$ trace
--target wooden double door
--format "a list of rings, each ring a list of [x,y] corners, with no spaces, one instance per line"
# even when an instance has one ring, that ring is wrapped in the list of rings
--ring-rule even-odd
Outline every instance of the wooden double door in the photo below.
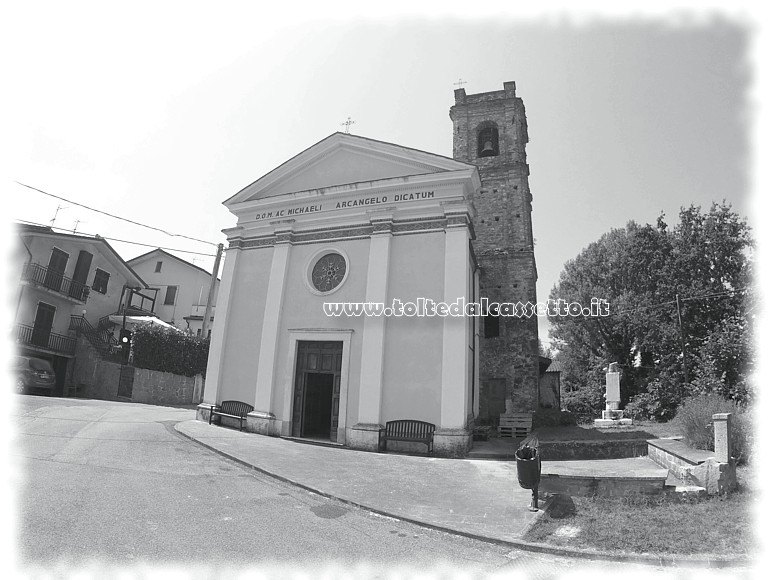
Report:
[[[295,372],[292,423],[292,436],[309,438],[326,439],[336,442],[339,417],[340,383],[343,343],[339,341],[299,341],[297,351],[297,363]]]

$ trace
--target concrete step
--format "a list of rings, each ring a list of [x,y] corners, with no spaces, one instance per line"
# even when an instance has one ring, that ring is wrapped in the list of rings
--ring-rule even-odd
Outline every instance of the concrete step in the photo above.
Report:
[[[704,497],[708,495],[707,490],[703,487],[686,483],[677,477],[670,471],[666,480],[664,488],[664,493],[675,498],[681,499],[693,497]]]
[[[644,456],[638,458],[543,462],[541,470],[541,489],[546,492],[580,496],[598,495],[608,497],[621,497],[629,493],[648,495],[664,493],[669,470],[660,467]]]

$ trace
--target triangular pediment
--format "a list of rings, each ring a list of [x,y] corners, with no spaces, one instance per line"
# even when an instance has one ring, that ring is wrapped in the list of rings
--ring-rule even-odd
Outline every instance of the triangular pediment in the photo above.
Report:
[[[293,193],[359,183],[467,169],[472,166],[446,157],[379,141],[343,133],[335,133],[299,154],[245,188],[225,202],[225,206]]]

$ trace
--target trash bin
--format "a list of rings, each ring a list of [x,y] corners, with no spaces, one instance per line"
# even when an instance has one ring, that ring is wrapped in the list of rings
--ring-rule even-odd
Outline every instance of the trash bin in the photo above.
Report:
[[[530,507],[531,511],[538,511],[538,489],[541,472],[541,465],[540,456],[537,448],[526,445],[519,448],[515,454],[518,479],[519,483],[522,488],[532,490],[532,501]]]

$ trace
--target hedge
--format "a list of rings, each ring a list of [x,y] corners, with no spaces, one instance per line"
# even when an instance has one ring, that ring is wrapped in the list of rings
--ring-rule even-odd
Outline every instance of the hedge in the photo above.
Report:
[[[209,348],[209,338],[204,339],[185,333],[150,324],[138,326],[134,331],[132,340],[133,356],[133,362],[136,367],[188,376],[199,374],[205,375]]]

